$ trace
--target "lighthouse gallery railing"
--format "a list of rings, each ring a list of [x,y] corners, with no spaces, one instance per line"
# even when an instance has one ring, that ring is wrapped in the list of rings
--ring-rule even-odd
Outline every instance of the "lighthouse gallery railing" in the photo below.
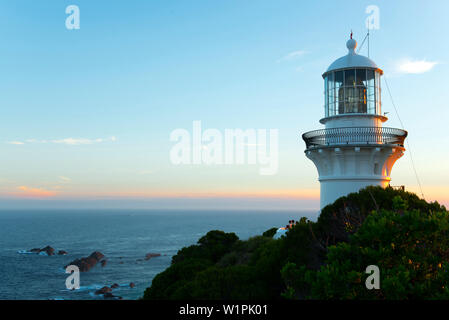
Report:
[[[403,147],[405,138],[407,137],[407,131],[395,128],[383,127],[343,127],[339,128],[331,128],[311,131],[303,134],[302,137],[306,144],[306,148],[332,145],[361,144],[388,144],[397,145]]]

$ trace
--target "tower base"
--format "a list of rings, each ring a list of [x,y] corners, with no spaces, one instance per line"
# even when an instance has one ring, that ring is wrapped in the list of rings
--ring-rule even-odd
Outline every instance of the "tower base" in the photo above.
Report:
[[[325,206],[331,204],[340,197],[348,195],[350,193],[357,192],[362,189],[368,186],[380,186],[384,188],[388,186],[390,182],[390,178],[382,178],[376,179],[370,178],[364,179],[360,177],[356,177],[352,178],[347,177],[344,179],[320,179],[320,209],[324,208]]]

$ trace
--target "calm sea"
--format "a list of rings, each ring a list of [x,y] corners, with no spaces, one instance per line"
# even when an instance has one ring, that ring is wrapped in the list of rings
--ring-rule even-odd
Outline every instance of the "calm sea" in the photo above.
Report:
[[[272,227],[285,226],[291,218],[297,220],[303,216],[316,220],[317,212],[303,212],[281,211],[277,212],[259,211],[178,211],[134,210],[66,210],[28,211],[0,211],[0,299],[103,299],[93,293],[96,289],[115,283],[121,285],[112,293],[127,299],[135,299],[141,297],[144,291],[150,284],[155,275],[166,269],[170,264],[171,258],[180,248],[196,243],[198,239],[209,231],[215,229],[236,233],[241,240],[257,235]],[[87,256],[94,251],[101,251],[108,261],[105,267],[98,265],[89,271],[81,274],[81,289],[73,291],[65,290],[65,280],[68,275],[64,271],[63,267],[76,258]],[[45,256],[18,252],[38,247],[42,248],[49,245],[58,250],[65,250],[69,254],[62,256]],[[161,253],[160,257],[144,260],[146,253]],[[134,288],[129,287],[130,282],[136,283]]]

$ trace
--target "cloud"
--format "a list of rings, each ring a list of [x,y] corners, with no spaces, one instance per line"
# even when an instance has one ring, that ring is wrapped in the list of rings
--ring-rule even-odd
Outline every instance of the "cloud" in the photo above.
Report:
[[[31,197],[35,197],[39,198],[44,197],[51,197],[55,195],[56,195],[56,193],[52,191],[46,190],[42,188],[34,188],[25,186],[21,186],[16,189],[20,190],[19,196]]]
[[[57,144],[74,145],[88,145],[105,142],[109,141],[114,142],[117,140],[115,136],[112,136],[108,138],[98,138],[94,139],[82,138],[71,138],[73,137],[68,138],[51,140],[45,140],[29,139],[25,140],[27,144],[28,143],[53,143]],[[6,142],[10,144],[21,145],[25,144],[25,142],[17,141],[12,141],[10,142]]]
[[[91,144],[100,143],[107,141],[115,141],[115,137],[112,137],[108,139],[96,138],[98,139],[75,138],[68,138],[57,140],[52,140],[51,142],[59,144],[74,145],[87,145]]]
[[[108,141],[115,142],[117,137],[113,136],[109,138],[108,138],[86,139],[88,138],[68,138],[57,140],[53,140],[50,142],[59,144],[76,145],[87,145],[92,144],[106,142]]]
[[[73,181],[69,178],[64,176],[59,176],[59,179],[63,181],[61,182],[68,182],[66,183]]]
[[[102,139],[97,139],[91,140],[93,139],[77,138],[64,138],[66,139],[52,140],[52,142],[57,144],[76,145],[81,145],[92,144],[96,142],[102,142],[97,140],[101,140]]]
[[[276,62],[279,63],[283,61],[286,61],[291,60],[298,57],[302,56],[308,52],[304,50],[300,50],[292,52],[277,60]]]
[[[421,74],[430,71],[434,66],[438,64],[439,63],[435,61],[419,60],[404,59],[404,60],[399,61],[396,66],[397,73],[414,74]]]

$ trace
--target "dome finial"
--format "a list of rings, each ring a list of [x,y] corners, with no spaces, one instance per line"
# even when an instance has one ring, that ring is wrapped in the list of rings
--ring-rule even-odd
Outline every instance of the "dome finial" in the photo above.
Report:
[[[357,47],[357,43],[355,39],[353,39],[353,33],[351,29],[350,38],[347,42],[346,45],[348,49],[350,54],[355,54],[355,48]]]

